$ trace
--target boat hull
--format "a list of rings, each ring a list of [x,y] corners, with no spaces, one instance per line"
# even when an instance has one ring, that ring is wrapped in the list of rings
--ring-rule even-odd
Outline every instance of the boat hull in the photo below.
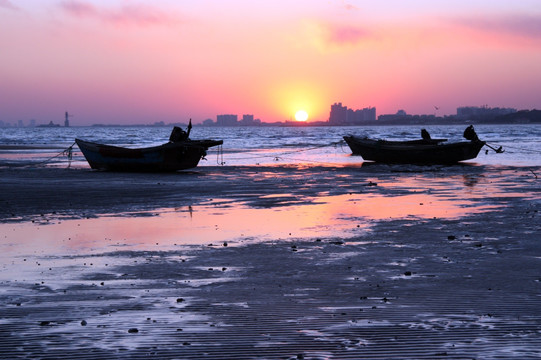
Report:
[[[201,159],[206,155],[206,151],[209,147],[223,144],[222,140],[198,140],[175,143],[167,143],[159,146],[143,148],[133,149],[101,144],[84,141],[77,138],[75,141],[92,169],[100,170],[115,171],[144,172],[169,172],[188,169],[196,167]]]
[[[440,143],[436,144],[428,142],[423,144],[421,140],[416,143],[366,139],[353,136],[344,136],[344,139],[352,151],[353,155],[360,155],[365,160],[386,163],[428,164],[450,164],[472,159],[476,158],[480,150],[486,143],[482,141],[476,141],[460,142],[444,144]]]

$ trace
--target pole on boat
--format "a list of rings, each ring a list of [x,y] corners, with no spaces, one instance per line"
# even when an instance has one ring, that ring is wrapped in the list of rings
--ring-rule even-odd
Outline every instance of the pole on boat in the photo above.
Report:
[[[191,129],[192,129],[192,124],[191,119],[190,117],[189,123],[187,129],[187,137],[189,137]]]
[[[469,125],[465,130],[463,135],[467,140],[474,141],[479,141],[479,139],[474,129],[473,125]],[[501,146],[497,149],[493,147],[485,142],[484,141],[484,145],[485,145],[496,152],[497,153],[503,153],[502,146]]]
[[[493,150],[497,153],[503,153],[505,150],[502,149],[502,146],[501,146],[497,149],[493,147],[485,142],[485,146],[486,146]]]

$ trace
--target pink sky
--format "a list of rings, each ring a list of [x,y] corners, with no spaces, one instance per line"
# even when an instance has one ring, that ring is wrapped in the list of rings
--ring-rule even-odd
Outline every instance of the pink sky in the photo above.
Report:
[[[420,0],[345,1],[317,0],[260,1],[242,0],[155,1],[101,0],[0,0],[0,122],[35,119],[39,123],[54,121],[61,124],[65,110],[75,114],[72,124],[182,122],[192,117],[196,123],[223,113],[251,114],[265,122],[281,121],[292,118],[298,109],[307,110],[311,120],[327,120],[331,104],[339,101],[351,108],[376,107],[377,114],[394,113],[401,108],[412,114],[434,114],[438,105],[437,115],[454,114],[459,105],[514,107],[520,109],[541,108],[541,6],[538,0],[466,0],[442,1]]]

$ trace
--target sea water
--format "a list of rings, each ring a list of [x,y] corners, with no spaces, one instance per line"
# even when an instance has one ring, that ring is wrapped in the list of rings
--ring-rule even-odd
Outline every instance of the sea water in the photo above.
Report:
[[[194,126],[191,133],[191,139],[220,139],[224,141],[223,146],[210,148],[206,160],[201,161],[199,166],[268,165],[290,165],[294,164],[338,166],[363,163],[362,156],[351,156],[351,151],[342,139],[344,135],[355,135],[388,140],[406,140],[419,139],[421,128],[426,128],[433,138],[445,138],[451,141],[463,141],[463,132],[468,124],[428,126],[417,125],[399,126],[302,127],[273,126],[253,127],[212,127]],[[44,166],[49,167],[89,167],[77,146],[73,143],[76,138],[107,144],[134,148],[158,145],[167,142],[172,128],[171,126],[89,126],[91,127],[19,128],[0,128],[0,167]],[[488,147],[483,148],[476,159],[468,160],[470,164],[494,165],[541,166],[541,125],[475,125],[479,138],[495,148],[502,147],[506,152],[498,154]],[[72,157],[68,158],[70,149]]]

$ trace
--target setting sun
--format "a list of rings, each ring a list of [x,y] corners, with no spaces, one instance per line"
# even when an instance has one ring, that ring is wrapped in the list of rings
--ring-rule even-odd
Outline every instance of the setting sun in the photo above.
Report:
[[[308,118],[308,114],[307,112],[303,110],[300,110],[295,113],[295,119],[298,121],[306,121]]]

